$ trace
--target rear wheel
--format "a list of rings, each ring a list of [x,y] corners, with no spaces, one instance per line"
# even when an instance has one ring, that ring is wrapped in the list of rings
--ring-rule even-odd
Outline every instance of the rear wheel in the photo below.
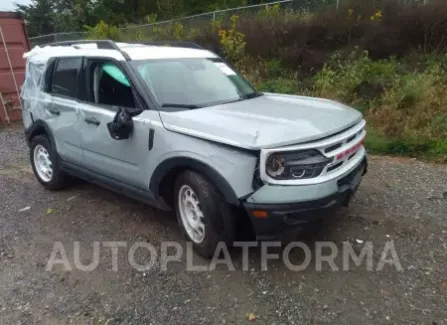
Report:
[[[33,170],[39,182],[46,188],[52,190],[57,190],[63,188],[67,182],[67,176],[60,168],[60,161],[56,151],[49,140],[46,135],[37,135],[31,141],[30,150],[30,157]]]
[[[185,171],[179,175],[175,187],[175,193],[176,215],[183,232],[187,238],[191,241],[196,252],[205,257],[212,257],[219,242],[223,242],[230,246],[233,242],[235,233],[234,224],[234,218],[231,212],[231,208],[222,195],[208,180],[201,175],[193,171]]]

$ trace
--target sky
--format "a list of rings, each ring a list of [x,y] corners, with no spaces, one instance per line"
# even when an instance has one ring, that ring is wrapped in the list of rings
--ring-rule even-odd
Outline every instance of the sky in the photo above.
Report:
[[[11,11],[15,9],[14,3],[25,4],[29,4],[30,2],[30,0],[0,0],[0,11]]]

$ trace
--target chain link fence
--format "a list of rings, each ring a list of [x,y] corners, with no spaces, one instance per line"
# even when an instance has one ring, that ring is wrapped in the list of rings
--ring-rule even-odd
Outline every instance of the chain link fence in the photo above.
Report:
[[[339,8],[345,0],[283,0],[269,3],[222,10],[201,14],[148,24],[131,26],[120,28],[124,39],[137,40],[153,36],[160,35],[159,31],[165,29],[173,29],[176,23],[182,24],[182,30],[189,31],[189,34],[199,33],[202,28],[209,26],[210,22],[215,21],[226,22],[234,15],[241,17],[247,17],[259,15],[270,10],[276,12],[273,14],[300,13],[306,14],[332,7]],[[49,44],[55,42],[79,40],[87,38],[87,32],[67,32],[65,33],[57,33],[29,38],[32,46]],[[400,0],[403,5],[424,5],[430,0]],[[367,0],[378,6],[379,6],[388,0]]]
[[[69,41],[85,39],[87,37],[87,33],[85,32],[68,32],[64,33],[57,33],[40,36],[35,37],[31,37],[30,40],[32,47],[39,45],[40,46],[47,44],[56,42]]]

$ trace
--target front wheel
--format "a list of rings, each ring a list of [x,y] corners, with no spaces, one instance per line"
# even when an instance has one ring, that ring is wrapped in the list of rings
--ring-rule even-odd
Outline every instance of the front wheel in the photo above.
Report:
[[[205,178],[201,175],[193,171],[186,171],[180,174],[176,182],[175,191],[176,215],[183,232],[192,243],[194,248],[197,253],[207,258],[212,257],[219,242],[223,242],[227,245],[232,245],[235,233],[234,224],[234,218],[231,212],[230,206],[220,192]]]

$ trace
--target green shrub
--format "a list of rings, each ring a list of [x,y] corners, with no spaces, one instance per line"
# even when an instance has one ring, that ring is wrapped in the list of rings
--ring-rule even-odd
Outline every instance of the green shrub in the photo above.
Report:
[[[220,18],[213,20],[212,20],[210,24],[211,30],[213,32],[217,34],[220,29],[221,31],[222,25],[222,19],[218,19]]]
[[[259,11],[257,16],[260,17],[278,17],[282,14],[280,4],[275,4],[273,5],[266,5],[263,9]]]
[[[111,25],[106,24],[104,21],[100,21],[96,26],[92,27],[88,26],[84,26],[86,27],[88,36],[86,37],[89,39],[109,39],[114,40],[116,41],[121,40],[121,34],[120,30],[116,27]]]
[[[439,115],[434,117],[434,118],[431,122],[429,128],[433,134],[438,134],[440,138],[442,138],[447,139],[447,112],[444,112]]]
[[[369,131],[367,136],[365,140],[365,144],[369,152],[373,153],[407,155],[407,156],[416,157],[426,154],[430,150],[432,146],[432,142],[430,140],[421,138],[392,138],[385,135],[377,132],[373,127],[369,127]]]
[[[179,22],[175,22],[172,28],[172,36],[173,40],[183,40],[185,36],[184,26]]]
[[[265,69],[266,77],[268,78],[272,78],[283,77],[288,74],[291,74],[288,70],[284,68],[280,60],[276,59],[272,59],[265,62]]]
[[[156,13],[154,13],[147,15],[145,18],[145,23],[148,24],[153,24],[157,22],[158,16]]]
[[[259,83],[258,85],[258,89],[262,91],[278,93],[291,94],[296,94],[297,92],[297,84],[296,79],[294,79],[280,78],[282,77],[274,79],[269,79]]]
[[[371,60],[366,52],[360,54],[354,50],[347,58],[343,58],[340,54],[336,54],[326,63],[321,71],[317,72],[314,78],[314,91],[317,96],[328,97],[357,104],[364,104],[371,101],[375,102],[378,98],[382,96],[387,88],[395,82],[399,75],[405,70],[396,59],[383,60],[375,61]]]
[[[224,55],[236,65],[243,59],[245,46],[246,44],[244,40],[245,36],[237,30],[238,16],[234,15],[231,18],[231,27],[228,29],[222,29],[219,31],[220,41]]]
[[[433,142],[430,148],[426,154],[427,157],[438,162],[442,162],[446,163],[447,161],[447,140],[443,139],[445,140],[441,140]]]
[[[260,57],[264,59],[279,59],[289,68],[308,74],[313,74],[322,68],[327,61],[335,52],[350,50],[357,45],[360,52],[366,51],[372,60],[385,59],[392,57],[401,58],[407,56],[416,50],[432,54],[447,54],[447,2],[443,0],[431,0],[424,6],[402,6],[402,1],[398,0],[376,1],[343,1],[338,10],[333,7],[312,13],[305,11],[287,11],[278,16],[278,7],[270,6],[256,16],[241,18],[238,24],[238,32],[244,34],[245,48],[245,53],[255,58]],[[210,29],[204,31],[197,39],[200,44],[213,49],[215,45],[214,40],[208,33],[215,34],[214,30]],[[227,30],[230,26],[222,26]]]

